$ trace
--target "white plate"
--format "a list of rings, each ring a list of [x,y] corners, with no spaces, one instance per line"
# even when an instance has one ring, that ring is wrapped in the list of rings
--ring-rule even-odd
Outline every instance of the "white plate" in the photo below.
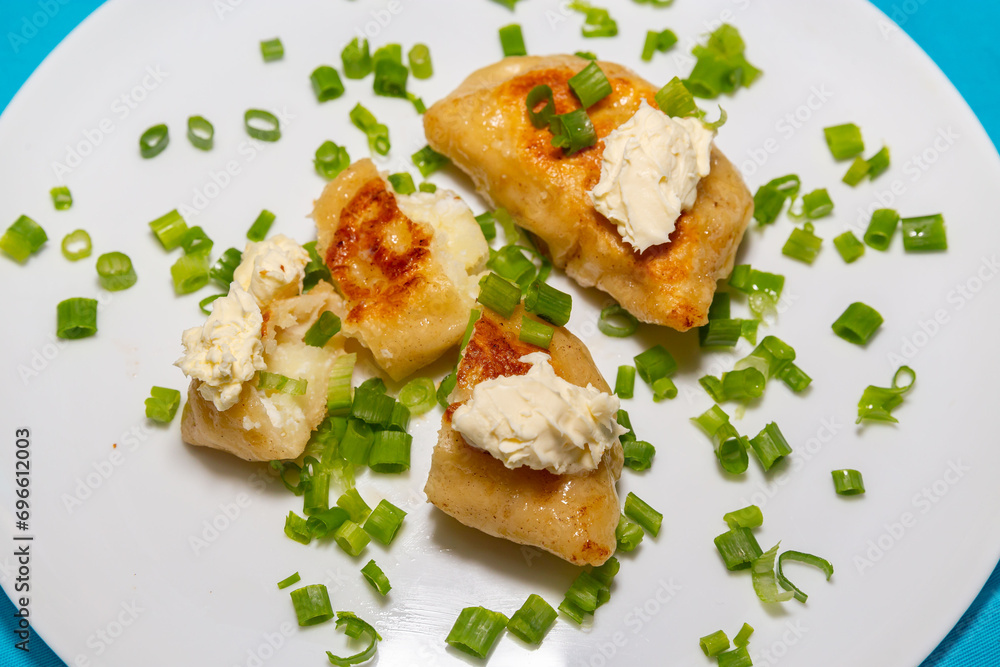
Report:
[[[5,309],[2,398],[4,542],[12,544],[14,428],[31,429],[32,620],[56,652],[72,665],[175,665],[325,664],[323,650],[346,648],[332,625],[298,629],[287,594],[274,584],[297,569],[306,583],[327,582],[336,608],[354,610],[382,630],[381,664],[448,664],[464,660],[442,641],[461,607],[479,604],[511,614],[531,591],[557,603],[575,571],[562,561],[465,529],[424,503],[422,492],[439,415],[416,419],[412,470],[401,478],[362,476],[358,487],[371,502],[385,496],[411,513],[390,551],[374,545],[356,562],[333,547],[304,547],[282,536],[283,516],[299,504],[256,466],[180,443],[179,419],[165,429],[146,423],[142,405],[151,385],[186,386],[175,361],[181,330],[200,321],[196,296],[174,298],[167,269],[175,258],[159,250],[145,223],[180,204],[202,209],[189,223],[203,225],[220,250],[236,244],[262,207],[278,213],[273,231],[313,239],[308,213],[323,184],[311,168],[312,151],[326,138],[346,144],[356,159],[369,153],[346,114],[359,98],[392,128],[393,151],[384,168],[401,170],[424,141],[417,116],[407,102],[371,97],[371,81],[347,81],[348,95],[317,105],[307,77],[319,63],[339,64],[339,49],[360,29],[375,44],[428,42],[436,76],[410,84],[428,103],[444,95],[474,69],[500,57],[496,27],[517,20],[533,53],[593,50],[658,82],[689,72],[691,42],[721,19],[735,22],[747,41],[749,58],[767,73],[754,87],[722,101],[731,119],[717,142],[744,170],[750,188],[784,173],[800,173],[805,189],[828,186],[838,209],[816,229],[827,240],[817,263],[809,268],[779,255],[791,223],[749,232],[740,259],[787,276],[784,309],[771,331],[791,343],[816,383],[805,398],[777,384],[736,425],[748,435],[776,419],[796,451],[785,471],[727,479],[719,472],[708,442],[687,420],[711,405],[695,378],[730,367],[733,354],[698,354],[696,337],[648,327],[628,341],[605,338],[594,327],[604,296],[556,282],[577,296],[571,328],[586,340],[606,377],[643,347],[662,341],[681,360],[680,398],[654,406],[644,385],[628,404],[638,433],[659,448],[652,472],[624,475],[619,494],[633,490],[665,513],[662,534],[623,559],[612,600],[584,630],[561,620],[537,650],[508,637],[497,643],[490,665],[704,664],[697,638],[722,627],[732,636],[744,621],[757,628],[750,647],[756,663],[912,665],[927,655],[971,603],[1000,554],[995,417],[998,369],[995,192],[1000,176],[997,155],[971,112],[924,54],[865,2],[684,2],[666,11],[618,2],[619,38],[582,40],[581,17],[542,0],[520,3],[514,16],[494,2],[276,3],[114,0],[97,11],[46,60],[0,119],[1,221],[31,214],[50,234],[49,246],[24,267],[0,260]],[[811,594],[808,606],[759,604],[746,573],[729,574],[719,562],[711,538],[725,530],[722,514],[752,502],[765,510],[760,543],[822,554],[838,568],[831,583],[804,567],[792,578]],[[844,265],[829,242],[880,200],[907,215],[945,213],[951,249],[944,254],[905,255],[898,237],[887,254],[870,251],[855,265]],[[823,141],[822,127],[850,121],[863,127],[870,154],[884,143],[891,147],[894,167],[877,182],[847,188]],[[141,278],[135,288],[111,295],[98,289],[92,259],[72,265],[59,255],[59,239],[78,226],[91,232],[96,254],[114,249],[131,254]],[[899,427],[854,426],[855,405],[866,384],[888,385],[901,356],[918,371],[917,386],[898,411]],[[82,341],[55,342],[55,303],[72,295],[101,298],[99,335]],[[887,323],[865,350],[833,336],[830,323],[855,299],[877,307]],[[283,139],[252,148],[241,126],[245,108],[283,111]],[[668,26],[683,37],[678,49],[645,65],[638,58],[645,30]],[[159,121],[170,124],[173,144],[155,160],[139,159],[138,134]],[[184,140],[184,121],[195,113],[216,123],[216,148],[202,154]],[[869,493],[855,500],[834,495],[829,471],[845,467],[862,469]],[[378,600],[357,572],[369,556],[380,562],[395,586],[388,601]],[[47,190],[65,181],[76,198],[71,212],[53,212]],[[286,46],[285,60],[264,65],[257,41],[279,35]],[[484,206],[457,172],[434,179],[459,189],[478,211]],[[7,555],[2,587],[13,593],[13,556]]]

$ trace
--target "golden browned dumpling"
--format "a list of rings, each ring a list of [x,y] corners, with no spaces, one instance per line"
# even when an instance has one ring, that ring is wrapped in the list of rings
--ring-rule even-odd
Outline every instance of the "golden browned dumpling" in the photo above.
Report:
[[[539,547],[577,565],[604,563],[615,551],[620,507],[615,485],[623,466],[623,451],[617,439],[606,451],[597,469],[586,473],[558,475],[525,467],[510,469],[489,453],[471,446],[451,425],[452,415],[460,403],[469,399],[477,383],[499,377],[525,374],[531,365],[520,361],[522,356],[541,349],[518,340],[522,310],[520,306],[509,321],[486,309],[478,322],[458,368],[457,385],[451,397],[452,403],[444,415],[425,490],[429,501],[467,526],[519,543]],[[582,342],[563,328],[557,327],[549,351],[556,375],[580,387],[590,384],[601,391],[611,392]]]
[[[432,106],[423,117],[428,143],[470,175],[479,191],[495,206],[507,208],[517,223],[539,238],[556,265],[583,286],[595,286],[610,294],[639,319],[684,330],[705,324],[717,281],[731,271],[735,253],[754,209],[752,199],[736,168],[714,146],[711,153],[711,173],[699,182],[695,205],[678,219],[669,242],[651,247],[639,254],[621,238],[614,224],[597,212],[587,193],[599,182],[604,141],[608,134],[632,117],[644,99],[654,106],[656,88],[623,66],[600,61],[614,92],[587,110],[599,138],[596,144],[569,157],[550,143],[551,131],[533,127],[526,112],[526,96],[537,84],[552,87],[557,113],[565,113],[580,106],[566,82],[589,62],[576,56],[512,57],[472,73],[454,92]]]
[[[443,192],[396,196],[368,158],[355,163],[327,185],[313,212],[318,231],[317,249],[327,265],[341,295],[334,308],[343,321],[343,332],[369,348],[379,366],[397,381],[423,367],[460,342],[478,290],[478,279],[488,257],[488,246],[470,210],[453,193]]]

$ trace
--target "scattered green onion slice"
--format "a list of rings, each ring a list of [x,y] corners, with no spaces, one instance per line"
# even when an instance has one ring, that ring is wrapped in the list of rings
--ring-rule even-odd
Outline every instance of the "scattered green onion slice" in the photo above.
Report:
[[[897,212],[891,209],[879,209],[874,212],[864,235],[864,242],[869,246],[877,250],[883,251],[887,250],[891,242],[891,240],[900,221],[900,217]]]
[[[667,399],[671,400],[677,397],[678,391],[676,385],[669,377],[655,379],[651,386],[653,390],[653,399],[655,403]]]
[[[722,653],[716,656],[718,667],[752,667],[752,660],[746,647],[740,647],[733,650]]]
[[[802,210],[798,213],[789,212],[789,216],[795,219],[803,220],[816,220],[830,215],[834,209],[834,204],[826,188],[819,188],[802,196]]]
[[[744,330],[744,325],[747,321],[736,319],[711,319],[711,314],[709,322],[698,329],[699,335],[699,346],[704,347],[732,347],[736,345]],[[757,323],[756,319],[750,321]]]
[[[549,126],[556,115],[554,99],[552,90],[550,86],[542,84],[538,85],[531,89],[526,98],[526,104],[528,116],[534,127],[541,129],[541,128]],[[538,105],[542,102],[546,103],[539,110]]]
[[[775,558],[780,545],[779,543],[753,560],[751,567],[751,576],[754,589],[759,599],[766,603],[783,602],[792,599],[794,595],[789,591],[783,591],[779,588],[775,572]]]
[[[324,102],[338,98],[344,93],[345,89],[338,73],[333,67],[326,65],[321,65],[314,70],[310,76],[310,80],[314,94],[319,102]]]
[[[754,628],[745,622],[741,629],[733,639],[733,645],[738,648],[744,648],[749,642],[749,637],[754,633]],[[779,569],[780,567],[780,557],[779,559]]]
[[[409,66],[415,78],[420,79],[425,79],[430,78],[433,74],[433,67],[429,49],[425,44],[419,43],[411,48],[408,54]]]
[[[411,157],[412,162],[418,169],[423,177],[425,178],[450,164],[450,159],[432,149],[429,145],[425,145],[422,149],[414,153]]]
[[[211,122],[201,116],[190,116],[187,121],[187,136],[191,144],[198,149],[205,151],[212,150],[214,143],[214,127]]]
[[[169,143],[169,132],[166,124],[159,124],[148,128],[139,138],[140,155],[146,159],[152,158],[158,155],[166,148]]]
[[[320,539],[324,538],[335,532],[344,522],[350,519],[349,514],[341,506],[313,512],[306,521],[306,527],[308,532],[313,538]]]
[[[394,399],[383,392],[377,391],[365,386],[359,386],[355,391],[354,401],[351,410],[351,416],[374,426],[385,427],[390,420],[394,403]]]
[[[717,436],[718,445],[715,453],[723,470],[730,474],[744,474],[749,466],[749,457],[747,451],[747,438],[738,434],[730,424],[726,424]]]
[[[305,334],[302,341],[307,345],[315,347],[324,347],[329,340],[340,331],[341,326],[341,322],[340,318],[330,311],[324,311],[310,327]]]
[[[655,380],[673,375],[677,368],[677,363],[671,354],[661,345],[656,345],[634,357],[635,364],[638,374],[646,383],[651,385]]]
[[[373,440],[368,459],[368,465],[373,472],[394,474],[404,472],[410,468],[410,451],[413,437],[401,430],[382,430],[374,433]],[[394,403],[394,409],[400,409],[405,411],[405,422],[409,421],[409,410],[400,403]]]
[[[543,348],[548,349],[551,343],[554,332],[553,327],[549,325],[535,320],[523,314],[519,334],[519,341]]]
[[[150,392],[150,397],[145,399],[145,417],[161,423],[167,423],[171,422],[175,415],[180,404],[181,398],[180,391],[174,389],[157,386],[152,386]]]
[[[215,301],[220,298],[227,296],[225,293],[218,293],[206,297],[199,302],[199,308],[204,314],[209,315],[214,311],[211,305]]]
[[[182,295],[194,292],[205,286],[209,280],[209,258],[207,253],[183,254],[170,268],[174,288],[176,295]]]
[[[824,133],[827,144],[835,160],[845,160],[856,156],[864,151],[864,144],[860,128],[853,123],[846,124],[824,128]]]
[[[765,472],[769,470],[782,459],[792,453],[792,449],[775,422],[769,422],[755,437],[750,439],[750,445],[760,461]]]
[[[65,236],[62,241],[61,246],[61,250],[64,257],[70,261],[77,261],[90,256],[92,252],[92,243],[89,235],[84,229],[77,229]]]
[[[48,238],[43,228],[32,219],[22,214],[5,232],[0,239],[0,249],[21,264],[31,255],[38,251]]]
[[[607,77],[596,61],[591,61],[580,72],[569,78],[568,84],[580,101],[583,108],[587,109],[612,93],[612,87]]]
[[[73,200],[69,188],[65,186],[52,187],[50,194],[55,209],[59,211],[66,210],[72,207]]]
[[[406,172],[400,172],[398,173],[390,174],[387,178],[395,193],[402,195],[410,195],[417,191],[412,176]]]
[[[187,230],[181,240],[181,246],[185,254],[205,253],[209,253],[213,247],[214,243],[207,235],[201,226],[194,226]]]
[[[556,621],[557,613],[544,599],[535,594],[531,594],[524,603],[511,617],[506,626],[509,632],[526,643],[534,645],[540,644],[548,631]]]
[[[338,145],[332,141],[327,140],[316,149],[314,160],[314,166],[317,173],[327,180],[331,180],[350,165],[350,157],[346,148]]]
[[[812,378],[796,365],[792,362],[790,362],[780,370],[777,375],[792,391],[799,393],[805,390],[811,384]]]
[[[621,514],[616,531],[617,550],[624,552],[629,552],[634,550],[642,540],[644,536],[644,531],[639,525],[631,521]]]
[[[785,551],[778,557],[777,566],[777,580],[780,585],[787,590],[791,591],[796,599],[804,604],[807,600],[808,596],[785,577],[782,570],[784,561],[789,560],[803,563],[817,568],[824,572],[828,582],[834,573],[833,565],[827,560],[817,556],[797,551]]]
[[[280,39],[276,37],[270,40],[261,40],[260,45],[262,57],[265,62],[271,62],[281,60],[284,55],[283,45]]]
[[[349,519],[343,523],[334,533],[334,539],[340,548],[350,556],[355,557],[361,553],[370,541],[369,535],[359,525]]]
[[[649,469],[656,451],[654,446],[648,442],[631,438],[627,440],[622,440],[624,459],[624,465],[633,470],[639,472]]]
[[[277,588],[282,589],[287,588],[287,587],[296,583],[302,579],[297,571],[291,575],[277,583]]]
[[[260,242],[265,239],[275,219],[275,214],[265,209],[258,216],[247,231],[247,239],[256,242]]]
[[[557,326],[563,326],[569,321],[572,307],[572,296],[553,287],[543,282],[535,281],[529,286],[524,298],[525,310]]]
[[[870,180],[874,180],[890,168],[890,152],[888,148],[884,146],[881,150],[868,159],[869,171]]]
[[[647,62],[651,61],[655,52],[667,52],[677,43],[678,39],[676,35],[672,30],[665,29],[661,31],[647,31],[646,36],[641,54],[641,59]]]
[[[290,595],[296,614],[299,626],[305,627],[315,625],[332,619],[334,615],[326,586],[322,584],[313,584],[291,591]]]
[[[581,30],[583,37],[587,38],[608,37],[615,37],[618,33],[618,25],[606,9],[595,7],[585,0],[575,0],[567,4],[568,8],[584,14],[585,22]]]
[[[523,56],[527,55],[526,49],[521,28],[519,24],[510,24],[499,29],[499,36],[504,56],[506,57],[515,56]]]
[[[864,254],[865,245],[849,230],[838,236],[833,239],[834,245],[842,258],[848,264],[852,263],[858,259]]]
[[[691,53],[698,59],[689,76],[684,82],[686,86],[696,97],[707,98],[716,98],[721,93],[732,94],[741,86],[750,87],[763,73],[745,58],[745,44],[738,30],[730,24],[723,24],[708,36],[707,43],[694,46]]]
[[[946,229],[943,214],[911,218],[905,218],[900,221],[903,240],[904,251],[909,252],[942,251],[947,249],[947,242]]]
[[[638,320],[630,313],[618,304],[613,304],[601,310],[598,322],[598,329],[605,335],[618,338],[622,338],[630,336],[635,333],[638,328]]]
[[[384,545],[389,545],[394,540],[407,513],[383,498],[370,514],[364,524],[364,531]]]
[[[490,651],[505,628],[509,620],[504,614],[492,611],[482,607],[467,607],[461,611],[446,639],[448,644],[461,651],[479,658],[485,658]]]
[[[604,564],[589,571],[582,571],[571,584],[558,608],[567,615],[570,619],[579,624],[583,622],[585,616],[595,613],[596,609],[610,599],[610,587],[620,568],[620,562],[612,555]]]
[[[781,212],[786,201],[796,199],[800,186],[800,178],[796,175],[792,174],[770,180],[767,184],[760,187],[754,196],[754,217],[760,226],[774,223]]]
[[[360,638],[362,634],[367,634],[369,638],[368,646],[354,655],[346,657],[339,657],[327,651],[328,661],[338,667],[348,667],[365,663],[375,657],[378,643],[382,638],[372,625],[357,617],[353,612],[337,612],[336,628],[343,628],[346,635],[355,639]]]
[[[711,438],[715,438],[722,426],[729,423],[730,419],[723,409],[719,405],[714,405],[701,415],[691,419]]]
[[[388,127],[379,123],[373,114],[359,103],[350,111],[350,119],[355,126],[366,134],[370,150],[380,155],[387,155],[391,147]]]
[[[596,131],[585,109],[580,108],[566,113],[552,116],[550,126],[553,136],[551,140],[551,145],[563,149],[566,155],[572,155],[595,144],[597,140]]]
[[[449,398],[457,383],[457,370],[452,370],[441,382],[438,387],[436,394],[437,401],[446,410],[449,406]]]
[[[578,57],[589,60],[597,60],[597,57],[595,53],[590,51],[577,51],[573,53]]]
[[[749,568],[762,553],[761,549],[751,530],[744,527],[737,527],[714,538],[714,542],[728,570],[735,571]]]
[[[832,471],[832,477],[836,493],[839,495],[851,496],[865,493],[865,488],[862,475],[859,471],[851,469],[842,469]]]
[[[869,173],[871,168],[870,163],[860,156],[857,156],[842,179],[843,182],[853,187],[857,186]]]
[[[275,391],[291,395],[305,395],[307,387],[307,380],[303,379],[294,379],[280,374],[263,371],[259,371],[258,383],[257,388],[267,391]]]
[[[480,291],[477,301],[506,318],[510,318],[521,299],[521,289],[516,285],[506,280],[492,271],[482,279]]]
[[[488,242],[493,240],[496,236],[496,223],[493,212],[488,211],[479,215],[475,218],[482,232],[484,237]]]
[[[633,398],[636,370],[634,366],[628,365],[623,365],[618,368],[614,393],[620,398],[625,399]]]
[[[370,514],[372,510],[362,498],[355,488],[351,488],[341,495],[336,502],[336,505],[348,512],[350,520],[360,525]]]
[[[373,84],[373,91],[378,96],[407,98],[407,85],[409,70],[402,64],[400,56],[398,61],[395,57],[379,57],[379,53],[383,49],[378,49],[373,60],[374,77]]]
[[[278,119],[274,114],[264,110],[256,109],[248,109],[244,115],[244,124],[247,134],[251,137],[262,141],[273,142],[277,141],[281,138],[280,124]]]
[[[418,187],[419,192],[435,193],[438,187],[433,183],[429,182],[421,182]]]
[[[804,228],[795,228],[782,248],[782,254],[811,265],[818,255],[822,244],[822,239],[813,233],[814,229],[812,223],[806,223]]]
[[[181,245],[182,240],[188,229],[187,225],[183,218],[176,209],[175,209],[150,222],[149,226],[166,251],[170,251]]]
[[[345,76],[349,79],[362,79],[372,72],[372,62],[367,38],[359,42],[359,38],[355,37],[352,41],[345,46],[341,53],[343,68]]]
[[[135,284],[137,277],[129,257],[122,252],[109,252],[101,255],[97,261],[96,268],[101,286],[108,291],[120,291],[128,288]]]
[[[642,500],[631,491],[626,498],[623,511],[624,515],[641,526],[656,538],[661,527],[663,515]]]
[[[707,657],[713,657],[729,649],[730,645],[729,639],[721,629],[701,638],[699,644],[702,650]]]
[[[316,250],[316,241],[312,241],[302,245],[309,255],[309,261],[304,268],[303,289],[303,293],[307,292],[317,285],[322,279],[331,283],[331,278],[329,270],[325,263]]]
[[[721,291],[715,293],[707,315],[709,320],[723,319],[731,319],[731,297],[730,293]]]
[[[721,389],[724,400],[747,401],[760,397],[764,391],[766,379],[758,369],[751,367],[723,373],[721,379]]]
[[[228,289],[233,279],[234,272],[241,262],[242,254],[237,248],[230,248],[224,251],[210,271],[210,278],[223,287]]]
[[[865,345],[871,337],[877,331],[884,321],[881,315],[871,307],[861,302],[854,302],[842,313],[832,325],[833,331],[841,338],[857,345]]]
[[[392,587],[386,575],[372,558],[361,570],[361,573],[371,586],[382,596],[386,596]]]
[[[408,382],[400,391],[398,397],[399,402],[409,408],[412,415],[418,416],[427,412],[437,404],[434,384],[432,380],[426,377],[419,377]]]
[[[726,513],[723,517],[730,529],[741,528],[753,528],[761,526],[763,522],[763,516],[759,507],[755,505],[750,506],[731,512]]]

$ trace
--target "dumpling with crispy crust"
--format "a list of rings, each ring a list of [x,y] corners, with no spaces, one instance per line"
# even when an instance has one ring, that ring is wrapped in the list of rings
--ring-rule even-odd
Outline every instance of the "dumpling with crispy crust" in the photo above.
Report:
[[[478,291],[478,281],[488,258],[488,246],[470,210],[455,194],[445,190],[403,196],[395,193],[370,160],[364,159],[353,164],[327,185],[312,212],[318,229],[317,250],[325,262],[340,293],[334,308],[342,320],[344,334],[357,339],[370,350],[377,364],[397,381],[420,369],[460,342]]]
[[[605,137],[633,116],[644,99],[654,107],[657,88],[626,68],[613,63],[599,62],[614,92],[588,109],[598,139],[596,144],[569,157],[550,144],[551,130],[534,128],[526,112],[526,96],[538,84],[552,87],[557,113],[566,113],[580,106],[567,81],[590,62],[576,56],[510,57],[471,74],[455,91],[432,106],[423,117],[428,143],[471,176],[478,190],[495,206],[507,208],[517,223],[537,237],[556,265],[583,286],[595,286],[610,294],[639,319],[684,330],[705,324],[718,279],[731,272],[735,254],[752,214],[753,201],[738,171],[716,147],[711,148],[711,172],[698,183],[695,205],[679,217],[669,241],[637,253],[620,236],[615,225],[596,210],[588,194],[600,180]]]

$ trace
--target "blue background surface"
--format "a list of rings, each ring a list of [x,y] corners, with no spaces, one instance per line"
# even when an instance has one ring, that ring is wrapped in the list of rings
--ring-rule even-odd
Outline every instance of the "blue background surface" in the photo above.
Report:
[[[1000,143],[1000,44],[995,37],[995,28],[1000,25],[1000,4],[989,0],[872,0],[874,4],[897,22],[931,57],[951,80],[978,116],[995,145]],[[16,92],[49,52],[77,25],[101,4],[104,0],[0,0],[0,110],[4,109]],[[956,626],[921,667],[977,667],[1000,664],[1000,571],[999,567],[993,572],[983,590]],[[33,634],[28,655],[13,648],[14,607],[4,596],[0,596],[0,664],[15,667],[61,667],[63,663]]]

